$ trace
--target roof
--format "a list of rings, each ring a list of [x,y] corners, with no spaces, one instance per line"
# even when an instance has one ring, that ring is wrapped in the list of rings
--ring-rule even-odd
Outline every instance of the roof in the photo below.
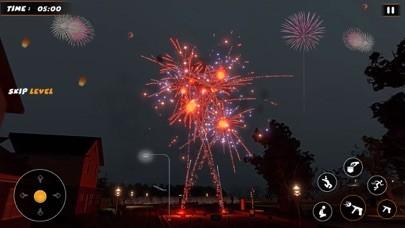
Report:
[[[101,138],[97,137],[72,136],[60,135],[29,134],[26,133],[9,133],[9,139],[10,139],[16,154],[42,154],[54,156],[61,155],[81,156],[85,156],[91,147],[96,144],[98,148],[99,155],[100,159],[100,165],[104,165],[103,151],[102,148]]]
[[[13,176],[18,176],[22,175],[25,171],[30,169],[26,163],[26,161],[24,158],[17,156],[13,153],[11,153],[0,145],[0,173],[4,174],[15,175]]]
[[[13,88],[17,88],[17,86],[12,73],[7,57],[5,50],[2,43],[0,38],[0,87],[7,101],[7,103],[6,112],[11,113],[24,113],[24,109],[20,96],[18,95],[12,94],[14,95],[8,95],[8,93],[9,89]]]

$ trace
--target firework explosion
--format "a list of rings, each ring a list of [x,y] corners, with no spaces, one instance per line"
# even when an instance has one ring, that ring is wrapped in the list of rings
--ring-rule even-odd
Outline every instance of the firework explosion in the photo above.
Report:
[[[90,22],[86,19],[79,16],[63,15],[61,16],[56,16],[52,24],[51,29],[52,34],[58,39],[66,41],[73,46],[84,46],[91,41],[94,37],[94,30]]]
[[[343,41],[346,47],[350,50],[358,51],[363,52],[370,52],[372,49],[374,45],[374,40],[373,36],[367,33],[361,31],[360,29],[356,28],[349,28],[343,35]]]
[[[314,49],[318,45],[320,40],[325,32],[325,27],[321,26],[323,22],[317,14],[308,12],[299,12],[290,16],[289,16],[281,26],[281,33],[285,34],[281,37],[286,40],[287,45],[291,48],[302,52],[302,87],[303,109],[304,113],[306,110],[306,89],[305,66],[305,52]]]
[[[233,75],[239,68],[244,68],[239,55],[232,55],[233,46],[226,40],[226,44],[231,46],[224,57],[219,53],[214,53],[214,63],[210,66],[200,59],[195,47],[188,45],[182,44],[176,39],[171,38],[171,43],[175,50],[177,56],[166,54],[155,57],[143,57],[159,65],[162,78],[154,80],[147,84],[159,88],[157,92],[149,94],[144,92],[144,96],[156,99],[155,109],[160,109],[168,105],[174,110],[169,117],[170,125],[179,124],[188,129],[188,140],[180,148],[186,150],[183,158],[186,162],[186,177],[182,205],[183,210],[188,199],[190,190],[197,178],[196,172],[206,163],[209,168],[212,180],[216,187],[220,209],[224,210],[224,203],[222,197],[222,190],[218,167],[215,163],[212,149],[214,145],[221,145],[224,151],[228,153],[232,162],[232,167],[235,172],[235,160],[241,160],[239,147],[243,148],[245,157],[253,155],[243,142],[239,134],[239,130],[246,127],[245,117],[251,113],[252,109],[239,110],[237,103],[244,100],[251,100],[255,97],[246,97],[239,92],[241,88],[251,84],[257,78],[290,77],[289,75],[277,75],[255,76],[251,73],[246,75]],[[198,145],[198,152],[191,157],[190,145]]]
[[[308,12],[299,12],[288,17],[282,25],[281,32],[285,34],[283,37],[288,45],[292,48],[296,50],[303,51],[308,51],[315,48],[317,46],[325,31],[325,29],[322,25],[323,22],[317,14]]]

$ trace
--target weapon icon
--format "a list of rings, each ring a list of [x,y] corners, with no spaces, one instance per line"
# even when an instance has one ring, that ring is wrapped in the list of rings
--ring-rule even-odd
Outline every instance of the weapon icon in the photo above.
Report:
[[[356,210],[359,216],[362,216],[363,212],[363,208],[353,205],[350,201],[346,201],[344,205],[344,206],[350,208],[348,207],[352,207],[353,209],[351,213],[351,214],[355,214]]]
[[[388,212],[386,213],[391,214],[391,209],[393,209],[387,206],[384,206],[383,204],[383,210],[382,211],[383,213]]]

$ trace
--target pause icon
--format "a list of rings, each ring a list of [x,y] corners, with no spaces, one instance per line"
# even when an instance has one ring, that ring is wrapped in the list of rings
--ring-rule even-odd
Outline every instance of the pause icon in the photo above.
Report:
[[[383,7],[383,16],[399,16],[400,14],[400,5],[398,4],[384,4]]]

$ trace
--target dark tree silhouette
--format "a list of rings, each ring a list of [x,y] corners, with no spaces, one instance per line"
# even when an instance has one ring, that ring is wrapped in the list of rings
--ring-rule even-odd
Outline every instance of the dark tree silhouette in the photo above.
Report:
[[[380,140],[370,137],[363,137],[368,153],[360,155],[365,162],[366,167],[371,174],[380,173],[386,173],[395,174],[400,180],[405,180],[405,94],[401,92],[393,96],[388,101],[381,103],[376,103],[371,106],[373,117],[377,119],[387,130]],[[368,77],[369,84],[372,84],[374,90],[377,91],[387,87],[396,88],[405,87],[405,39],[397,47],[396,53],[393,53],[394,57],[392,60],[388,60],[381,56],[381,54],[376,52],[370,56],[370,65],[366,68],[365,73]]]
[[[368,81],[372,86],[375,91],[381,90],[385,87],[389,87],[396,88],[401,87],[405,85],[405,40],[403,40],[397,47],[396,53],[393,53],[394,58],[391,61],[386,59],[378,52],[374,52],[370,57],[371,64],[366,68],[365,73],[368,77]]]
[[[285,125],[274,120],[269,123],[269,127],[262,131],[263,130],[256,129],[253,135],[253,139],[264,146],[266,151],[261,155],[255,155],[248,161],[255,166],[258,173],[263,176],[267,183],[269,193],[274,193],[278,198],[280,210],[284,212],[289,210],[291,206],[291,199],[292,187],[295,183],[300,185],[303,193],[309,193],[312,187],[312,180],[314,176],[314,172],[310,166],[314,159],[314,156],[308,152],[300,150],[300,141],[293,137],[289,128]]]
[[[383,103],[376,103],[372,105],[373,117],[375,118],[388,130],[384,136],[380,139],[376,139],[369,137],[364,137],[365,145],[372,156],[373,166],[372,173],[389,172],[389,168],[393,167],[396,173],[400,179],[405,180],[405,93],[398,93],[392,97],[387,101]]]

